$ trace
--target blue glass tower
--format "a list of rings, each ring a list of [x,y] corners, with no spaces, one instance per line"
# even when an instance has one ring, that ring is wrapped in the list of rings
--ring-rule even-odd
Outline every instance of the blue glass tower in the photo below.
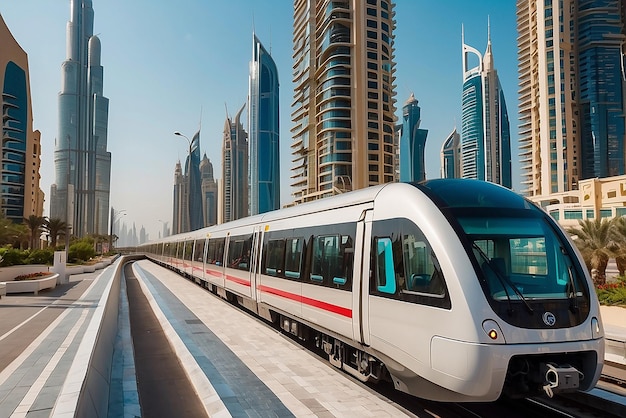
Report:
[[[426,179],[424,158],[425,144],[428,132],[427,130],[419,128],[421,120],[421,109],[412,92],[409,98],[403,107],[403,112],[402,127],[400,139],[400,181],[405,182],[418,182]]]
[[[460,178],[460,135],[455,128],[449,136],[447,137],[442,146],[441,153],[441,178]]]
[[[193,137],[190,146],[190,155],[187,156],[185,167],[185,174],[188,182],[189,226],[189,230],[193,231],[204,227],[204,221],[201,186],[202,180],[200,172],[200,129]]]
[[[279,143],[279,84],[277,68],[271,56],[256,37],[253,33],[253,57],[250,65],[249,88],[249,138],[250,156],[250,215],[266,212],[280,208],[280,166]]]
[[[103,68],[100,63],[101,47],[99,38],[93,34],[93,20],[94,14],[91,0],[70,0],[71,10],[70,20],[67,25],[67,58],[62,65],[62,86],[59,96],[59,118],[58,135],[55,143],[54,158],[56,182],[51,186],[51,217],[62,219],[72,226],[72,234],[80,237],[90,234],[106,234],[108,230],[111,155],[107,150],[108,100],[103,94]]]
[[[490,35],[484,58],[477,50],[462,42],[463,56],[462,128],[461,139],[461,177],[490,181],[511,188],[512,186],[511,167],[510,132],[507,110],[503,92],[493,62]],[[468,56],[471,52],[479,59],[476,67],[468,68]]]
[[[606,177],[625,174],[625,120],[623,62],[623,45],[625,40],[623,30],[623,2],[618,0],[579,0],[578,5],[578,72],[580,91],[579,101],[582,172],[581,178]]]

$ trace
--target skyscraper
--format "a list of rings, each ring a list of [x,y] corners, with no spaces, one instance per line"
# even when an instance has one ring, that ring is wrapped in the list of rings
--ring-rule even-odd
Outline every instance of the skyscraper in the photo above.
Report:
[[[403,115],[401,129],[399,157],[400,181],[405,182],[418,182],[426,179],[424,154],[425,150],[425,144],[428,132],[427,130],[419,128],[421,121],[421,109],[412,92],[409,98],[403,107]]]
[[[394,3],[388,0],[372,1],[350,1],[294,0],[293,67],[294,96],[292,117],[293,127],[291,183],[295,203],[300,203],[372,185],[394,181],[395,72],[393,32],[395,28]]]
[[[0,14],[0,87],[1,91],[0,102],[3,117],[2,122],[2,156],[0,190],[0,210],[3,216],[19,224],[31,215],[43,216],[43,192],[39,189],[40,175],[40,159],[41,151],[39,131],[33,131],[33,116],[30,91],[28,56],[13,37]]]
[[[70,20],[67,25],[67,58],[62,65],[62,86],[59,95],[59,120],[58,135],[55,142],[54,160],[56,181],[51,188],[51,217],[65,220],[72,228],[72,234],[81,237],[88,234],[106,234],[108,230],[111,155],[107,150],[108,100],[103,94],[103,68],[100,61],[101,47],[99,38],[93,34],[93,20],[94,14],[91,0],[70,0]]]
[[[187,232],[199,229],[205,226],[203,212],[202,179],[200,171],[200,130],[198,130],[191,140],[190,140],[178,131],[174,134],[186,138],[189,142],[189,152],[186,158],[184,174],[180,162],[177,162],[175,169],[173,204],[173,233],[178,233]]]
[[[200,130],[198,130],[191,140],[190,149],[190,153],[187,157],[185,167],[185,175],[188,185],[187,189],[188,197],[189,212],[188,216],[189,222],[187,231],[191,231],[199,229],[204,226],[203,208],[201,186],[202,181],[200,171]]]
[[[199,167],[201,178],[201,186],[204,226],[209,226],[217,224],[218,187],[216,180],[215,182],[213,171],[213,165],[206,155],[205,153]]]
[[[189,231],[189,223],[188,219],[189,209],[187,196],[188,194],[187,190],[188,184],[182,170],[182,166],[179,160],[175,165],[173,196],[173,209],[172,234],[176,234]]]
[[[441,178],[460,178],[460,136],[455,127],[454,129],[445,140],[442,146],[441,153]]]
[[[223,222],[228,222],[248,216],[249,212],[248,201],[248,138],[241,122],[241,115],[245,107],[245,103],[232,119],[227,115],[224,128],[224,137],[222,157],[223,181],[223,190],[222,209]]]
[[[249,118],[248,131],[249,129],[250,167],[250,215],[263,213],[280,208],[280,165],[279,142],[279,84],[277,68],[271,56],[254,34],[253,36],[253,57],[250,65],[248,114]]]
[[[495,67],[491,47],[490,33],[488,39],[487,49],[483,58],[479,51],[462,41],[463,65],[462,122],[461,143],[461,177],[488,181],[512,188],[511,166],[510,131],[505,99]],[[474,54],[478,59],[478,66],[469,69],[469,54]]]
[[[625,174],[624,122],[625,106],[623,59],[625,36],[624,3],[619,0],[569,0],[561,1],[517,0],[517,15],[519,74],[519,136],[522,183],[523,193],[529,196],[546,196],[578,189],[578,181],[587,178],[612,176]]]

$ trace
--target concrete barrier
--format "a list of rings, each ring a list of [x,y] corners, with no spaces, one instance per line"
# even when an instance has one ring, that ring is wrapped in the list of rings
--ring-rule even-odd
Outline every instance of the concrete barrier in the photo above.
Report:
[[[33,279],[14,281],[10,281],[4,282],[6,287],[6,294],[19,293],[28,293],[33,292],[36,296],[40,290],[51,289],[55,289],[57,282],[58,274],[54,274],[50,276],[37,279]]]
[[[141,256],[123,256],[118,263],[110,267],[114,270],[105,291],[102,296],[77,352],[52,414],[53,417],[64,417],[68,416],[79,417],[106,417],[108,413],[108,407],[113,355],[118,328],[118,314],[119,310],[121,274],[124,264],[130,261],[145,258]]]

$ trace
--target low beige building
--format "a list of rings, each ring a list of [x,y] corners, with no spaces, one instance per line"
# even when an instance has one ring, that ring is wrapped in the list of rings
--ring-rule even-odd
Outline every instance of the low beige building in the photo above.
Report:
[[[604,218],[608,219],[626,215],[626,175],[612,177],[587,179],[578,181],[578,190],[542,196],[534,196],[529,199],[543,207],[564,228],[578,226],[579,220]]]

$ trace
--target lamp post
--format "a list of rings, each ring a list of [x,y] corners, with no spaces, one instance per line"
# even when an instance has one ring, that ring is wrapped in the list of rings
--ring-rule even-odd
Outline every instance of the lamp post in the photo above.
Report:
[[[187,221],[188,231],[192,231],[191,218],[192,213],[191,202],[191,187],[193,183],[192,180],[193,167],[192,166],[192,141],[186,136],[179,131],[175,131],[173,135],[184,137],[187,141],[189,146],[188,151],[188,173],[189,179],[188,177],[187,196]]]
[[[168,237],[167,228],[168,221],[164,221],[159,219],[157,221],[163,224],[162,231],[162,238]]]
[[[116,212],[113,207],[111,207],[111,211],[110,218],[111,218],[110,225],[109,246],[109,251],[112,251],[113,247],[114,222],[121,216],[127,215],[125,210],[120,210]]]

